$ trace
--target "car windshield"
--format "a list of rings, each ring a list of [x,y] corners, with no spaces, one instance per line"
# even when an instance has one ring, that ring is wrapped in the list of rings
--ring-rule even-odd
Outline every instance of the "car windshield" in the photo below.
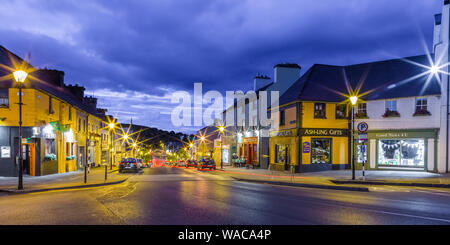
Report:
[[[128,157],[127,162],[136,162],[136,159],[134,158],[129,158]]]

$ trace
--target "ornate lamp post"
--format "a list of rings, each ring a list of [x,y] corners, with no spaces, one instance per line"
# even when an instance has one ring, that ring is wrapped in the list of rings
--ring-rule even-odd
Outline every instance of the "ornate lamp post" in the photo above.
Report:
[[[18,188],[19,190],[23,190],[23,155],[22,150],[23,152],[22,145],[22,104],[23,106],[22,99],[22,88],[26,78],[28,74],[24,71],[20,70],[16,70],[18,71],[13,72],[14,77],[16,81],[19,85],[19,137],[19,163],[18,184]]]
[[[355,118],[354,108],[358,101],[358,97],[356,96],[351,96],[349,99],[351,104],[352,110],[351,115],[352,113],[352,123],[351,127],[352,127],[351,137],[352,143],[351,141],[352,151],[352,157],[351,161],[352,171],[352,180],[355,180],[355,137],[354,139],[355,131],[355,123],[354,116]]]

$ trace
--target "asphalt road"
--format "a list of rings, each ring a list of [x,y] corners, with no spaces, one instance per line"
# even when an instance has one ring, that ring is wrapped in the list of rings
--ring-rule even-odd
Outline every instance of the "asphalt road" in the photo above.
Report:
[[[358,225],[363,224],[439,224],[450,225],[450,191],[420,188],[378,187],[369,192],[359,192],[287,187],[241,182],[217,175],[213,175],[193,170],[162,168],[146,169],[142,174],[129,174],[131,179],[123,184],[105,187],[5,196],[0,196],[0,224],[175,224],[179,225],[216,224],[344,224]]]

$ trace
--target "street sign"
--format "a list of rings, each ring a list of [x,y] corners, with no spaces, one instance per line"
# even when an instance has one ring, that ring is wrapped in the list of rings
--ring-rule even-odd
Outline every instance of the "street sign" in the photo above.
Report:
[[[368,137],[367,133],[361,133],[359,134],[358,135],[358,139],[363,141],[367,141]]]
[[[360,133],[364,133],[367,132],[368,128],[368,124],[365,122],[360,122],[357,126],[357,128]]]
[[[360,148],[361,153],[365,153],[366,151],[366,145],[361,145]]]

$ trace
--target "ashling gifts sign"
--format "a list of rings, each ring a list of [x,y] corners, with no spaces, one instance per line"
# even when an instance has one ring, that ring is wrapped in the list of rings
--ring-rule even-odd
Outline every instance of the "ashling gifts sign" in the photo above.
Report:
[[[349,135],[349,133],[347,129],[319,129],[307,128],[304,128],[300,129],[300,135],[305,136],[325,136],[344,137],[348,137]]]

